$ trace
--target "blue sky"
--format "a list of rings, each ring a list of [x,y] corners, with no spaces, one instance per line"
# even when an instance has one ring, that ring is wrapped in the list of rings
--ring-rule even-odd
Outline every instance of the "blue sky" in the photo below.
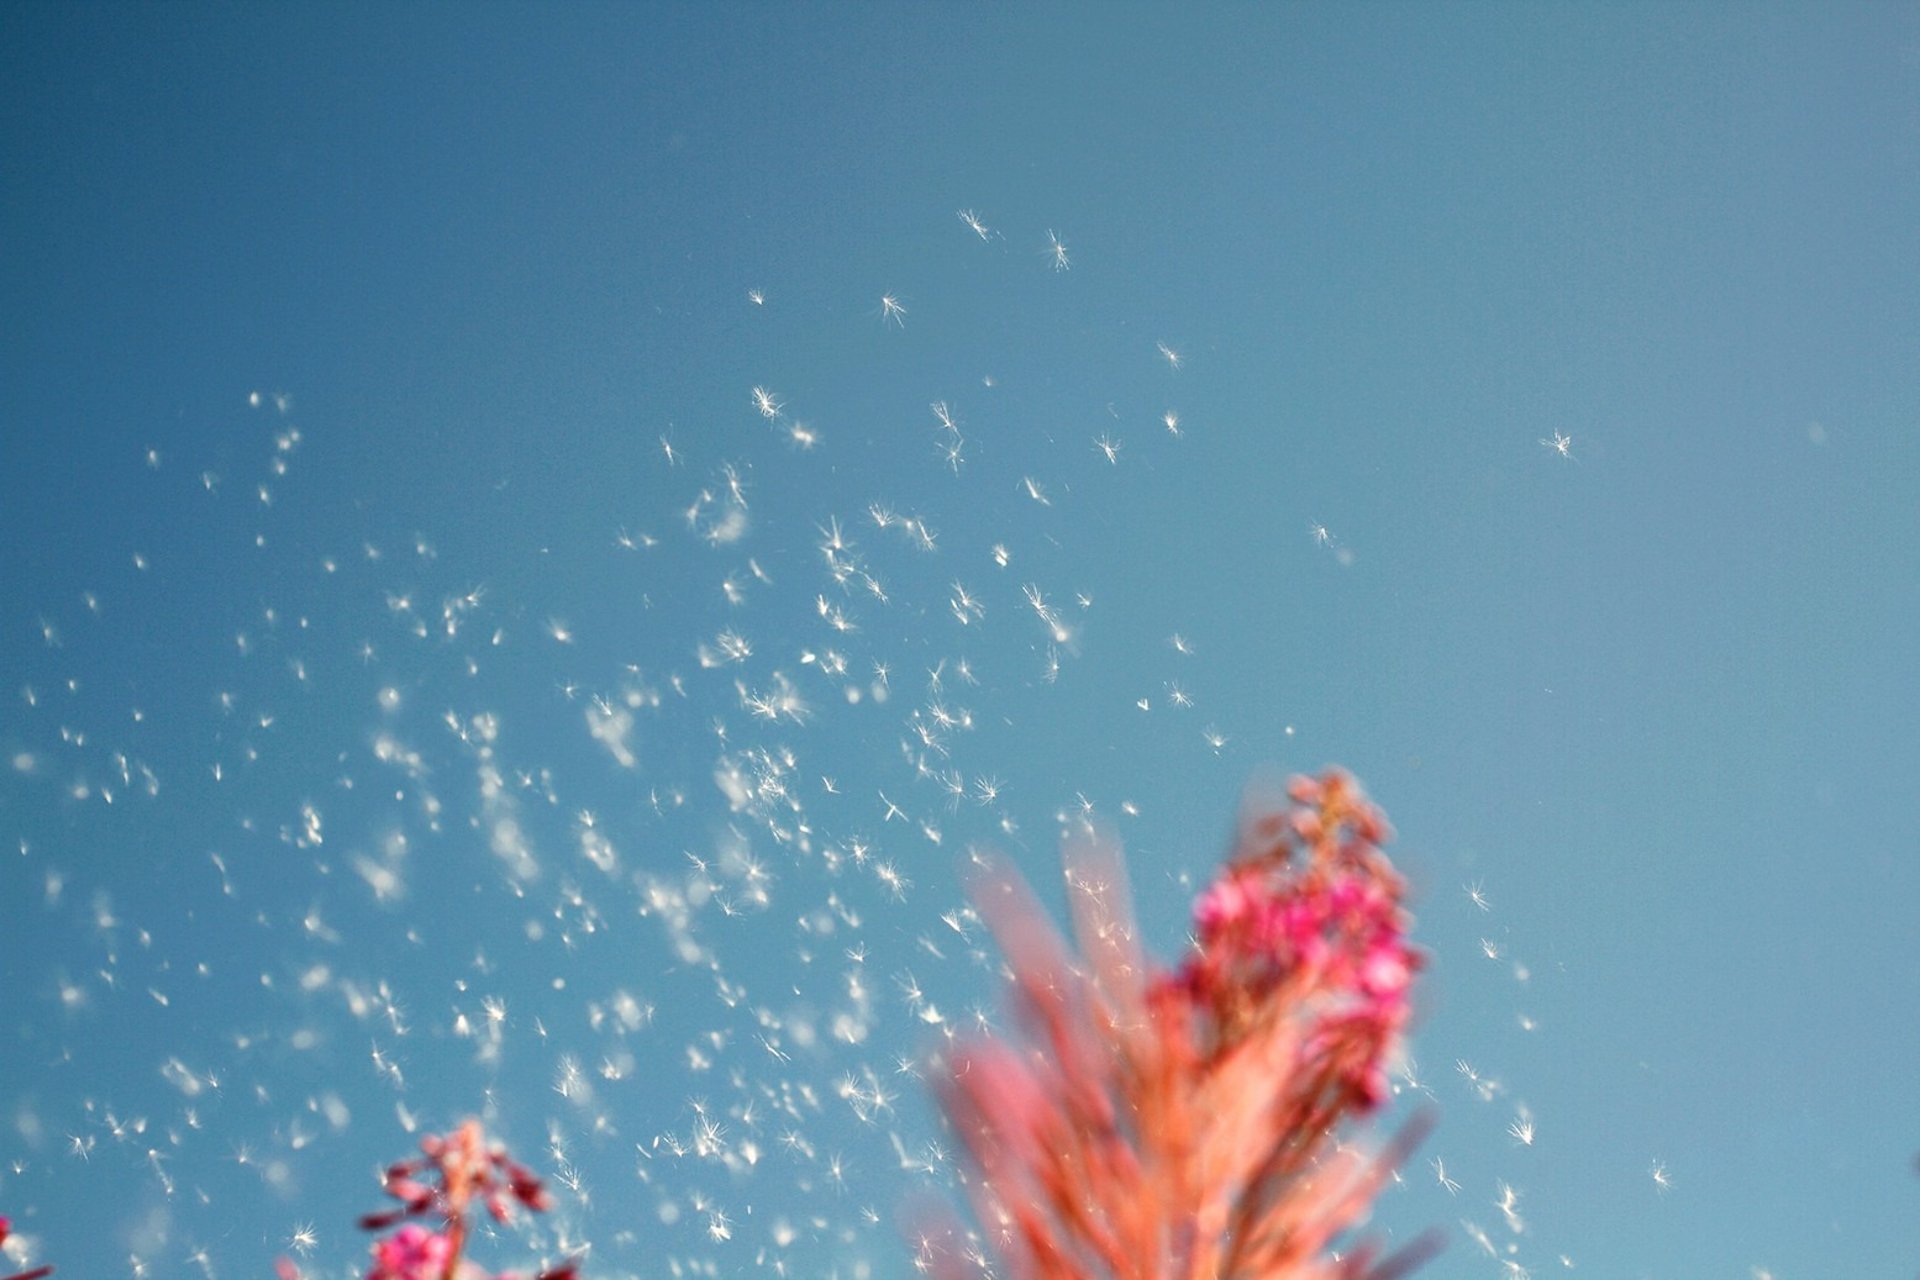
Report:
[[[1431,958],[1401,1111],[1430,1091],[1441,1125],[1380,1206],[1384,1232],[1449,1231],[1432,1275],[1906,1275],[1920,1253],[1914,772],[1920,511],[1920,16],[1890,6],[971,7],[14,7],[0,14],[0,561],[2,565],[0,1210],[66,1275],[259,1275],[290,1249],[319,1277],[353,1272],[378,1168],[430,1128],[482,1113],[563,1190],[554,1216],[485,1254],[500,1267],[590,1244],[589,1275],[908,1274],[896,1209],[951,1184],[952,1156],[907,1065],[998,1000],[990,950],[960,909],[967,849],[1001,849],[1051,893],[1059,838],[1090,812],[1126,839],[1146,934],[1167,955],[1255,771],[1351,766],[1394,818]]]

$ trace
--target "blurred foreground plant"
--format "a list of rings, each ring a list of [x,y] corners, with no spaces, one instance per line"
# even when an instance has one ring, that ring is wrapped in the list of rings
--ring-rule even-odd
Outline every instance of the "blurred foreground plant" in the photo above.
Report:
[[[1249,823],[1234,854],[1195,904],[1195,948],[1174,971],[1161,969],[1139,951],[1118,854],[1098,841],[1068,852],[1066,869],[1079,962],[1071,960],[1022,884],[1008,872],[991,870],[974,885],[975,898],[1009,960],[1024,1046],[987,1036],[959,1045],[949,1056],[940,1101],[972,1157],[975,1210],[1012,1276],[1024,1280],[1384,1280],[1412,1269],[1438,1247],[1429,1236],[1384,1259],[1366,1242],[1337,1258],[1332,1247],[1368,1215],[1373,1198],[1425,1127],[1419,1118],[1381,1153],[1338,1144],[1339,1126],[1378,1107],[1388,1094],[1385,1071],[1408,1020],[1410,982],[1422,959],[1408,942],[1403,882],[1379,848],[1390,837],[1383,817],[1345,772],[1290,783],[1290,806]],[[968,1273],[951,1252],[924,1247],[920,1263],[946,1278]]]
[[[53,1272],[53,1267],[45,1265],[5,1277],[4,1280],[39,1280]],[[7,1218],[0,1215],[0,1248],[4,1247],[11,1233],[11,1221]]]
[[[373,1261],[366,1280],[510,1280],[506,1275],[496,1278],[463,1256],[468,1237],[468,1213],[477,1201],[497,1221],[506,1222],[515,1203],[534,1213],[551,1208],[551,1199],[539,1178],[507,1155],[502,1145],[489,1143],[478,1120],[468,1120],[452,1133],[429,1135],[421,1141],[422,1156],[388,1166],[383,1179],[386,1193],[400,1202],[399,1207],[362,1217],[360,1225],[371,1232],[399,1228],[372,1247]],[[578,1260],[539,1273],[533,1280],[578,1280]],[[285,1259],[279,1266],[283,1280],[298,1280],[298,1270]]]

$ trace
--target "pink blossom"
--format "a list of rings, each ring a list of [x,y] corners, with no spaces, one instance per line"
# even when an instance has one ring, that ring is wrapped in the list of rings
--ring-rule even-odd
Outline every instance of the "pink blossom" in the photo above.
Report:
[[[1368,951],[1361,973],[1361,984],[1368,994],[1377,997],[1391,997],[1400,995],[1407,987],[1411,979],[1412,967],[1404,947],[1393,940],[1384,940],[1373,945]]]
[[[444,1235],[430,1231],[416,1224],[408,1224],[387,1239],[376,1243],[372,1250],[375,1262],[366,1280],[442,1280],[453,1256],[454,1242]]]
[[[1229,875],[1216,880],[1197,900],[1194,913],[1196,924],[1203,936],[1218,934],[1252,915],[1262,904],[1255,899],[1259,888],[1249,878]]]
[[[489,1273],[462,1257],[469,1237],[469,1214],[478,1202],[495,1220],[507,1221],[515,1204],[535,1213],[549,1209],[553,1203],[541,1180],[497,1143],[489,1142],[479,1121],[469,1120],[447,1134],[428,1134],[420,1142],[421,1156],[388,1165],[382,1177],[387,1195],[400,1202],[397,1208],[364,1216],[360,1225],[376,1232],[403,1223],[393,1235],[372,1247],[374,1262],[366,1280],[487,1280]],[[577,1280],[578,1260],[569,1260],[541,1272],[534,1280]],[[408,1219],[436,1218],[442,1229],[434,1230]],[[298,1278],[297,1270],[283,1260],[282,1275]]]
[[[1294,808],[1249,823],[1239,848],[1194,904],[1195,949],[1170,973],[1137,950],[1118,854],[1102,846],[1072,856],[1068,869],[1079,958],[1068,957],[1019,883],[1005,874],[976,885],[976,900],[1009,958],[1019,1019],[1034,1043],[1023,1050],[986,1038],[954,1051],[941,1099],[980,1176],[968,1185],[1014,1280],[1081,1280],[1122,1275],[1157,1280],[1233,1274],[1280,1280],[1359,1280],[1399,1274],[1417,1263],[1432,1241],[1382,1260],[1364,1244],[1335,1257],[1331,1244],[1358,1223],[1420,1127],[1410,1124],[1395,1147],[1376,1156],[1335,1138],[1343,1124],[1384,1104],[1390,1093],[1385,1069],[1408,1018],[1411,983],[1421,958],[1408,942],[1403,883],[1379,849],[1388,826],[1350,777],[1337,771],[1290,786]],[[945,1280],[972,1273],[953,1255],[929,1248],[920,1263]]]

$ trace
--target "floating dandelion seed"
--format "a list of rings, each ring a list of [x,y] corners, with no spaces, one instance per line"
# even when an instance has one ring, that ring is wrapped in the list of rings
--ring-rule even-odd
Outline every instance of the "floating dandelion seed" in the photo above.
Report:
[[[1543,447],[1553,452],[1559,457],[1570,461],[1574,460],[1571,451],[1572,436],[1557,430],[1548,438],[1542,438],[1539,442]]]
[[[44,1265],[9,1276],[5,1280],[38,1280],[53,1273],[54,1267]],[[8,1218],[0,1215],[0,1246],[12,1250],[8,1243],[11,1233],[11,1224]],[[0,1253],[0,1257],[6,1256]]]
[[[907,309],[897,295],[887,294],[880,299],[880,317],[883,324],[890,323],[900,328],[904,328]]]
[[[1162,358],[1172,370],[1176,371],[1180,370],[1183,364],[1183,356],[1164,342],[1160,342],[1155,345]]]
[[[1519,1191],[1509,1183],[1502,1181],[1497,1184],[1497,1197],[1494,1203],[1502,1214],[1508,1230],[1515,1235],[1524,1234],[1525,1224],[1518,1211]]]
[[[1047,233],[1048,246],[1045,252],[1054,271],[1064,272],[1070,269],[1071,263],[1067,246],[1050,228]]]
[[[956,217],[982,241],[989,240],[993,234],[981,219],[979,215],[970,209],[964,209],[957,212]]]

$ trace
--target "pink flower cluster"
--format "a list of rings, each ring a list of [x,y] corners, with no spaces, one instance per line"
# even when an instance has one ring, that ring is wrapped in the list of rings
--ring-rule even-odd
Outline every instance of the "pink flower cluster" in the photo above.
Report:
[[[410,1223],[373,1247],[374,1265],[367,1280],[434,1280],[447,1274],[453,1260],[453,1240],[448,1236],[433,1232],[417,1224]]]
[[[1403,884],[1378,847],[1391,836],[1384,818],[1349,775],[1335,771],[1319,779],[1295,778],[1288,789],[1296,808],[1253,824],[1236,855],[1195,904],[1196,947],[1173,981],[1206,1022],[1216,1052],[1236,1042],[1260,1014],[1283,1010],[1313,1025],[1303,1044],[1307,1054],[1338,1054],[1349,1069],[1343,1073],[1363,1108],[1378,1105],[1386,1097],[1385,1056],[1409,1021],[1411,981],[1422,960],[1408,940]]]
[[[471,1119],[450,1133],[429,1135],[421,1141],[422,1156],[388,1165],[383,1178],[385,1192],[399,1202],[399,1207],[364,1216],[359,1225],[372,1231],[400,1228],[371,1247],[373,1262],[365,1280],[513,1280],[510,1276],[495,1277],[462,1257],[468,1236],[468,1213],[477,1201],[498,1221],[507,1221],[515,1204],[535,1213],[549,1209],[552,1202],[540,1179],[506,1153],[503,1147],[488,1142],[480,1123]],[[539,1273],[533,1280],[578,1280],[578,1261],[570,1260]],[[282,1280],[300,1280],[297,1268],[283,1258],[279,1267]],[[410,1219],[437,1218],[439,1230]]]
[[[401,1202],[401,1208],[364,1216],[360,1224],[366,1230],[382,1230],[405,1218],[436,1212],[451,1218],[463,1218],[469,1204],[478,1197],[497,1221],[506,1221],[514,1202],[533,1212],[545,1212],[552,1202],[540,1179],[508,1156],[503,1148],[488,1145],[478,1121],[469,1121],[450,1135],[429,1135],[421,1141],[422,1156],[390,1165],[384,1174],[385,1193]],[[437,1174],[438,1186],[422,1180]]]
[[[1411,984],[1422,958],[1409,942],[1403,883],[1379,848],[1389,828],[1349,775],[1336,771],[1290,783],[1290,806],[1249,824],[1237,849],[1195,905],[1195,949],[1170,972],[1139,950],[1117,850],[1097,841],[1067,854],[1076,957],[1068,954],[1023,886],[1010,873],[989,874],[975,896],[1008,959],[1024,1041],[990,1035],[959,1044],[950,1056],[940,1098],[971,1159],[976,1216],[1009,1275],[1020,1280],[1214,1280],[1227,1275],[1279,1280],[1387,1280],[1415,1267],[1436,1245],[1424,1237],[1391,1257],[1347,1236],[1367,1217],[1374,1196],[1420,1135],[1417,1118],[1383,1152],[1340,1140],[1343,1127],[1387,1098],[1386,1068],[1409,1019]],[[919,1265],[945,1280],[980,1274],[981,1251],[924,1244]]]

